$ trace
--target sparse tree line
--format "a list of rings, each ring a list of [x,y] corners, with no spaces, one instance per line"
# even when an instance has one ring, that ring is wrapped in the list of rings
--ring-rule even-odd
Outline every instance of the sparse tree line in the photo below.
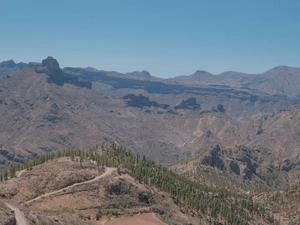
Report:
[[[153,160],[146,159],[145,156],[136,155],[122,146],[112,143],[111,145],[103,144],[100,148],[102,153],[98,153],[98,146],[92,148],[88,150],[69,150],[59,151],[55,153],[47,153],[35,159],[27,161],[23,164],[11,164],[9,169],[3,171],[0,175],[0,180],[2,181],[15,177],[16,172],[24,169],[28,169],[32,167],[53,159],[63,157],[68,157],[81,163],[85,160],[93,161],[100,167],[117,167],[119,173],[126,171],[138,181],[146,185],[158,188],[170,194],[174,200],[175,204],[184,212],[201,218],[201,214],[207,214],[214,218],[221,218],[227,224],[232,224],[245,225],[255,216],[262,217],[272,223],[274,223],[274,215],[266,214],[263,206],[253,202],[251,195],[244,195],[229,191],[223,188],[215,188],[192,181],[186,177],[178,174],[161,165],[157,165]]]

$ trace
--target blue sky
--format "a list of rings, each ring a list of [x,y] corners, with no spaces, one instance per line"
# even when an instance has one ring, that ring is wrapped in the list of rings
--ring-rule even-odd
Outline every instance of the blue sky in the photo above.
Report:
[[[90,66],[99,69],[126,72],[138,70],[148,70],[152,75],[164,78],[191,74],[198,70],[203,70],[216,74],[230,70],[251,73],[260,73],[279,65],[284,65],[300,67],[300,1],[284,0],[217,0],[204,1],[200,0],[102,0],[92,1],[62,0],[58,1],[28,0],[14,0],[10,1],[0,0],[0,25],[1,29],[0,38],[0,61],[11,59],[17,62],[40,61],[50,55],[57,59],[61,67],[69,66],[82,67]]]

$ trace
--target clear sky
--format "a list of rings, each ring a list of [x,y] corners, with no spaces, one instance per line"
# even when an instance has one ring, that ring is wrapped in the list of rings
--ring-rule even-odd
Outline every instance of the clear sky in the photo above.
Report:
[[[0,0],[0,61],[12,59],[16,62],[38,62],[50,55],[57,59],[61,67],[71,66],[78,67],[85,67],[89,66],[99,69],[123,72],[129,72],[137,70],[148,70],[152,75],[164,78],[191,74],[198,70],[203,70],[216,74],[230,70],[251,73],[260,73],[279,65],[284,65],[300,67],[300,1],[296,0],[183,0],[84,0],[18,0]]]

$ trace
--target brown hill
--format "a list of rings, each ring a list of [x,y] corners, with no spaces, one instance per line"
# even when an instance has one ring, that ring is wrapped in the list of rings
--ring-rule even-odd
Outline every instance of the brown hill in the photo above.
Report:
[[[16,177],[0,183],[0,194],[4,202],[10,202],[24,213],[25,220],[30,224],[61,224],[65,225],[70,224],[106,224],[108,225],[119,224],[118,220],[114,220],[114,218],[122,217],[131,224],[137,224],[139,221],[149,225],[163,225],[162,219],[176,221],[180,224],[194,223],[196,219],[182,213],[177,207],[169,195],[153,187],[146,186],[133,178],[125,170],[119,175],[116,168],[106,168],[98,167],[91,161],[80,162],[79,158],[74,159],[63,157],[45,163],[17,173]],[[7,217],[0,214],[0,220]]]
[[[299,214],[297,210],[297,203],[299,186],[295,186],[285,191],[274,191],[259,189],[254,189],[247,191],[242,187],[244,182],[237,178],[235,184],[241,184],[240,188],[233,191],[224,189],[225,182],[219,181],[214,181],[214,185],[219,182],[215,187],[206,186],[203,181],[196,183],[172,172],[140,156],[134,156],[118,146],[112,149],[100,148],[101,155],[96,155],[95,150],[83,151],[66,151],[56,158],[50,158],[44,163],[31,167],[27,165],[27,169],[18,171],[14,177],[0,183],[0,194],[4,203],[10,207],[26,221],[30,224],[103,224],[110,225],[123,223],[132,224],[143,223],[151,225],[160,225],[164,224],[160,219],[170,224],[215,224],[224,225],[226,221],[233,224],[279,224],[287,224],[291,221],[295,223]],[[212,174],[215,180],[218,176],[208,170],[209,166],[219,169],[228,164],[224,160],[232,157],[231,161],[241,161],[243,166],[242,174],[247,170],[255,171],[255,161],[259,161],[263,157],[267,157],[268,152],[248,149],[243,147],[230,152],[217,146],[206,153],[184,163],[187,165],[200,159],[201,163],[206,167],[197,167],[198,171],[192,175],[205,173],[208,179]],[[112,164],[116,163],[117,168],[103,167],[105,163]],[[65,158],[63,154],[71,155]],[[176,188],[172,183],[180,186]],[[176,170],[182,170],[179,166]],[[186,195],[187,191],[192,195]]]

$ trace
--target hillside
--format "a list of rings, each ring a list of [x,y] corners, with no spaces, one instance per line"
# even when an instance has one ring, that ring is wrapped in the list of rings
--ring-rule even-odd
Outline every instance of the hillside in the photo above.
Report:
[[[99,149],[93,148],[88,151],[78,150],[69,150],[52,154],[46,154],[39,158],[21,165],[16,164],[9,170],[8,175],[1,176],[0,189],[1,200],[0,202],[3,212],[0,216],[1,221],[14,220],[14,216],[7,207],[18,213],[29,224],[102,224],[106,225],[133,224],[159,225],[168,224],[241,224],[297,224],[299,217],[298,203],[299,197],[299,185],[295,185],[285,189],[274,189],[271,184],[268,189],[264,184],[247,183],[238,177],[231,181],[231,187],[227,185],[230,180],[230,171],[226,168],[221,170],[222,162],[227,168],[226,158],[232,157],[237,165],[242,152],[247,154],[249,158],[244,160],[246,166],[241,172],[242,176],[246,175],[245,170],[263,157],[268,157],[268,153],[264,151],[253,150],[241,147],[232,152],[221,150],[218,146],[204,154],[183,161],[171,170],[156,164],[152,161],[138,155],[134,155],[124,147],[113,144],[103,146]],[[189,168],[191,162],[195,162],[200,159],[200,164],[189,179],[172,171],[182,172],[181,168]],[[209,170],[209,167],[228,173],[224,180],[218,180],[221,176]],[[196,173],[200,177],[200,182],[194,182]],[[280,173],[277,178],[283,177]],[[190,176],[191,172],[185,175]],[[227,179],[227,183],[222,181]],[[2,223],[6,225],[10,223]]]
[[[228,115],[234,117],[242,117],[251,115],[278,112],[281,110],[290,109],[300,105],[300,100],[294,96],[288,97],[284,95],[279,95],[273,96],[274,93],[265,92],[262,90],[246,88],[241,85],[237,85],[229,83],[224,85],[217,82],[216,85],[208,83],[199,83],[192,78],[190,83],[183,80],[167,80],[146,76],[130,76],[113,72],[101,71],[79,68],[65,68],[64,72],[74,74],[89,81],[93,82],[93,89],[99,93],[111,98],[121,98],[128,94],[142,95],[147,97],[151,100],[163,104],[167,104],[173,107],[181,103],[181,101],[190,98],[195,98],[203,110],[210,110],[219,104],[223,105]],[[217,77],[201,71],[197,71],[196,75],[201,77],[202,75],[206,77]],[[291,83],[292,81],[294,77],[291,77]]]
[[[10,202],[24,213],[24,217],[30,224],[39,223],[43,220],[53,220],[67,225],[66,221],[77,221],[73,224],[119,224],[117,219],[115,223],[114,218],[132,216],[131,222],[151,219],[153,225],[163,224],[159,219],[171,224],[194,224],[199,223],[206,224],[215,223],[222,224],[226,221],[241,224],[255,224],[259,222],[270,224],[268,213],[263,212],[259,204],[254,203],[254,207],[249,205],[252,201],[248,194],[229,191],[221,187],[214,188],[191,181],[166,169],[143,157],[134,155],[121,146],[114,145],[103,147],[100,151],[90,150],[86,152],[79,150],[72,150],[61,152],[56,155],[45,155],[39,159],[25,164],[23,168],[18,167],[22,171],[9,170],[13,178],[8,177],[0,183],[0,193],[4,202]]]
[[[172,120],[174,114],[160,114],[156,113],[160,109],[152,109],[153,113],[147,113],[142,109],[138,108],[126,107],[124,100],[116,100],[112,101],[90,89],[80,87],[66,83],[60,86],[48,80],[48,75],[44,74],[36,73],[34,69],[26,68],[10,76],[0,79],[0,103],[1,113],[0,117],[2,122],[0,138],[1,142],[1,165],[5,164],[9,161],[22,162],[24,157],[29,158],[35,157],[38,154],[64,148],[87,148],[93,145],[100,144],[105,141],[116,141],[122,144],[126,144],[130,147],[134,149],[140,148],[148,151],[148,155],[152,154],[156,157],[162,148],[157,149],[157,146],[163,146],[165,151],[173,151],[169,163],[174,162],[176,155],[182,155],[181,151],[176,147],[178,143],[187,141],[189,131],[184,132],[174,126],[168,124],[168,120]],[[166,162],[166,158],[160,160]],[[140,124],[146,124],[141,127]],[[157,120],[157,124],[153,124]]]
[[[292,157],[288,158],[283,157],[279,158],[271,151],[258,146],[255,148],[248,148],[244,146],[237,146],[233,148],[227,148],[216,145],[208,148],[204,151],[199,152],[187,158],[182,160],[170,167],[173,170],[188,177],[201,183],[216,187],[221,186],[231,190],[246,190],[251,191],[262,188],[273,190],[274,189],[284,189],[299,184],[300,178],[298,172],[300,168],[300,162]]]
[[[298,215],[296,202],[298,190],[300,162],[299,155],[300,111],[298,105],[299,98],[280,95],[272,96],[261,91],[223,86],[196,86],[164,80],[153,77],[146,71],[121,74],[114,72],[107,73],[93,69],[70,68],[60,69],[58,62],[53,57],[49,57],[39,64],[28,65],[0,78],[0,164],[1,178],[9,180],[1,182],[0,195],[11,207],[17,207],[28,220],[38,221],[43,219],[50,224],[55,224],[57,220],[62,224],[99,224],[95,218],[101,216],[103,224],[110,225],[113,220],[107,222],[107,218],[115,218],[113,225],[120,223],[115,217],[133,215],[134,221],[151,221],[158,225],[164,222],[170,223],[176,221],[180,224],[193,224],[214,222],[223,224],[227,221],[234,221],[239,224],[276,223],[288,224],[288,219],[296,223]],[[133,152],[115,155],[116,147],[110,148],[103,143],[114,142],[125,146]],[[108,155],[104,161],[95,160],[95,156],[81,153],[92,146],[102,146],[97,148],[97,155]],[[23,167],[9,166],[13,163],[23,163],[28,159],[36,159],[32,162],[24,165],[26,169],[10,178],[8,174]],[[13,219],[7,204],[2,204],[3,212],[2,216],[7,221]],[[197,76],[207,77],[214,76],[199,70]],[[133,158],[134,154],[144,155],[151,160],[145,160],[141,157]],[[61,152],[67,149],[78,149],[64,152],[65,157],[61,157]],[[162,166],[169,166],[173,173]],[[284,206],[275,207],[280,201]],[[43,159],[36,158],[44,154]],[[143,202],[146,195],[148,200]],[[239,212],[236,208],[244,209]]]
[[[88,148],[94,145],[113,141],[131,148],[134,152],[143,154],[157,162],[167,165],[174,164],[179,160],[217,144],[230,148],[241,145],[252,147],[260,146],[269,150],[279,159],[283,158],[292,159],[297,164],[299,160],[298,154],[299,150],[299,109],[288,110],[269,114],[260,114],[238,118],[230,116],[229,109],[217,102],[215,104],[207,97],[213,106],[210,110],[204,110],[195,98],[184,98],[176,107],[151,100],[147,96],[130,94],[125,96],[121,99],[110,99],[85,86],[86,82],[78,83],[78,78],[67,75],[59,69],[59,65],[53,58],[49,58],[49,69],[46,62],[33,68],[26,67],[11,75],[0,78],[0,118],[2,122],[0,137],[0,163],[2,169],[12,161],[17,162],[22,162],[26,159],[33,158],[42,153],[71,148]],[[262,101],[262,105],[272,111],[272,101],[266,102]],[[284,109],[290,102],[281,103],[277,100]],[[228,104],[236,104],[231,99]],[[238,96],[235,91],[231,95]]]

